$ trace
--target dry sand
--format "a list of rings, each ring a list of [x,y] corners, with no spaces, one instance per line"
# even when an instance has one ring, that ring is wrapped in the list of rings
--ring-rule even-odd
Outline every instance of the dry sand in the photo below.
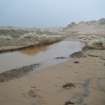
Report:
[[[42,70],[31,72],[28,74],[20,78],[11,80],[7,82],[0,83],[0,105],[73,105],[71,104],[78,105],[105,105],[105,57],[105,50],[90,50],[86,52],[85,51],[86,57],[74,58],[69,58],[71,59],[65,62],[66,63],[56,65],[51,67],[48,67]]]

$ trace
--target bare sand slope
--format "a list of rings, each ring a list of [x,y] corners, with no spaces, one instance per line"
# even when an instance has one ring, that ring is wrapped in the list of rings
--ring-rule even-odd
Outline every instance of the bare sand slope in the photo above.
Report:
[[[98,56],[93,56],[89,54],[93,51],[88,51],[87,54],[89,56],[78,58],[72,58],[68,61],[62,64],[60,64],[50,67],[46,68],[43,70],[32,72],[23,77],[6,82],[2,83],[0,83],[0,105],[73,105],[71,104],[78,105],[105,105],[105,61],[103,57],[105,57],[105,51],[99,50],[98,50],[94,52],[98,52]]]

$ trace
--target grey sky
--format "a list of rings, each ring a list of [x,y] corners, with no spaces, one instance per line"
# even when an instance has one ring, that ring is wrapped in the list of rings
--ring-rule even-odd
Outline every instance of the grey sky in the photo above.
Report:
[[[0,26],[4,25],[4,26],[8,25],[9,26],[33,26],[41,27],[52,26],[60,26],[65,25],[73,21],[89,20],[96,19],[100,18],[105,17],[105,0],[0,0]]]

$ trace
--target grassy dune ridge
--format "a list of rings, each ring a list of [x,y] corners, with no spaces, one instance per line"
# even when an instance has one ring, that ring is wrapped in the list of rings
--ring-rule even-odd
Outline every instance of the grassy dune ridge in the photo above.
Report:
[[[78,23],[73,22],[69,24],[65,27],[59,27],[43,28],[44,29],[38,28],[27,28],[9,27],[0,27],[0,52],[5,51],[11,50],[20,49],[32,46],[42,45],[49,44],[60,41],[66,37],[75,38],[84,41],[86,44],[89,41],[94,39],[105,38],[105,18],[101,18],[103,19],[88,21],[82,21]]]
[[[23,28],[25,29],[16,28],[12,27],[13,28],[8,28],[4,27],[6,28],[1,28],[0,31],[0,52],[12,50],[15,50],[25,48],[32,46],[43,45],[49,44],[60,41],[60,40],[64,39],[64,35],[60,35],[62,34],[60,32],[55,30],[54,32],[48,29],[49,30],[36,29],[32,28],[28,29]]]

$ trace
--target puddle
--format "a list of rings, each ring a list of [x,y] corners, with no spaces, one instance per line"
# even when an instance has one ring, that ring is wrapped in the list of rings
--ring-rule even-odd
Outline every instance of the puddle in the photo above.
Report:
[[[47,47],[34,48],[30,48],[20,51],[12,52],[4,53],[0,54],[0,73],[6,71],[17,68],[28,65],[36,64],[40,63],[41,65],[41,67],[45,67],[50,65],[54,65],[57,64],[62,63],[70,58],[68,57],[75,52],[80,51],[83,46],[84,46],[81,42],[77,41],[63,41],[49,46]],[[64,59],[55,59],[57,58],[66,58]]]

